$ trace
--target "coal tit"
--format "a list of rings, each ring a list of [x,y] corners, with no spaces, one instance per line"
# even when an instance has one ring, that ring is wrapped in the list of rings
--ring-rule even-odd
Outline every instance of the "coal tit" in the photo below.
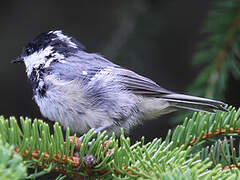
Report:
[[[118,134],[121,127],[127,132],[133,127],[146,120],[152,119],[179,109],[187,109],[196,111],[213,112],[217,110],[226,111],[224,102],[175,93],[161,87],[153,81],[134,72],[113,63],[98,54],[85,52],[85,47],[74,38],[63,34],[62,31],[51,31],[46,33],[41,34],[29,42],[23,51],[20,57],[14,60],[14,62],[25,62],[27,76],[31,83],[33,89],[34,99],[40,109],[42,115],[50,120],[58,122],[65,127],[69,127],[74,132],[82,134],[92,128],[100,130],[107,129],[109,133],[113,131]]]

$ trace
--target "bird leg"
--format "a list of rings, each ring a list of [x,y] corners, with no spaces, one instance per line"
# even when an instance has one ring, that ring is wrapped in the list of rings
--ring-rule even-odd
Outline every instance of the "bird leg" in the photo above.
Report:
[[[97,135],[99,132],[102,132],[106,130],[110,127],[112,126],[110,125],[106,126],[101,126],[95,129],[94,130],[94,131]],[[91,146],[92,142],[96,139],[93,139],[92,141],[87,144],[90,146]],[[82,137],[81,135],[80,140],[82,142],[83,135]]]

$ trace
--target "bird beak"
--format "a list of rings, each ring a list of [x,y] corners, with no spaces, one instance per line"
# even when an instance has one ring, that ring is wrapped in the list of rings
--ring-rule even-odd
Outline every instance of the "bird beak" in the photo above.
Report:
[[[15,59],[10,62],[12,63],[22,63],[24,60],[22,56],[18,57]]]

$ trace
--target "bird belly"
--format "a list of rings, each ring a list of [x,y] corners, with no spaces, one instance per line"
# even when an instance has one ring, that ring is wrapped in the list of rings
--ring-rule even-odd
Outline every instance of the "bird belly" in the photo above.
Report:
[[[88,108],[89,104],[84,97],[84,92],[79,86],[79,82],[76,82],[76,80],[70,81],[58,80],[55,76],[49,75],[44,80],[48,87],[47,92],[46,90],[45,96],[41,96],[37,93],[34,97],[35,100],[38,105],[42,115],[50,120],[58,122],[65,127],[69,127],[72,131],[76,132],[81,133],[85,132],[91,128],[94,128],[94,121],[87,118],[88,114]]]
[[[111,126],[118,124],[120,129],[122,123],[135,114],[135,101],[127,96],[123,92],[122,96],[117,90],[118,96],[110,94],[113,91],[104,91],[104,94],[97,90],[98,96],[93,94],[92,93],[87,87],[88,86],[81,87],[81,83],[77,80],[69,81],[60,80],[50,75],[44,81],[49,85],[44,97],[37,94],[34,96],[35,100],[38,105],[43,116],[50,120],[58,122],[65,127],[69,127],[71,131],[81,133],[83,133],[92,128]],[[96,97],[93,99],[88,97],[90,92],[91,92],[91,97]],[[115,98],[108,101],[108,96]],[[101,96],[99,98],[99,93]]]

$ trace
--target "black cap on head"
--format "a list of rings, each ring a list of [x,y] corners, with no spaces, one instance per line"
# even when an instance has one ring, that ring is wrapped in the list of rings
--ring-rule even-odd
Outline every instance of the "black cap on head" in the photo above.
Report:
[[[67,37],[69,36],[63,34],[62,31],[49,31],[51,32],[43,33],[42,33],[29,42],[25,47],[23,51],[21,56],[11,62],[15,63],[24,61],[23,60],[23,57],[28,56],[32,54],[41,50],[44,50],[46,47],[51,46],[53,47],[53,51],[57,52],[64,55],[64,56],[68,56],[77,51],[80,50],[82,51],[85,50],[85,47],[73,37]]]

